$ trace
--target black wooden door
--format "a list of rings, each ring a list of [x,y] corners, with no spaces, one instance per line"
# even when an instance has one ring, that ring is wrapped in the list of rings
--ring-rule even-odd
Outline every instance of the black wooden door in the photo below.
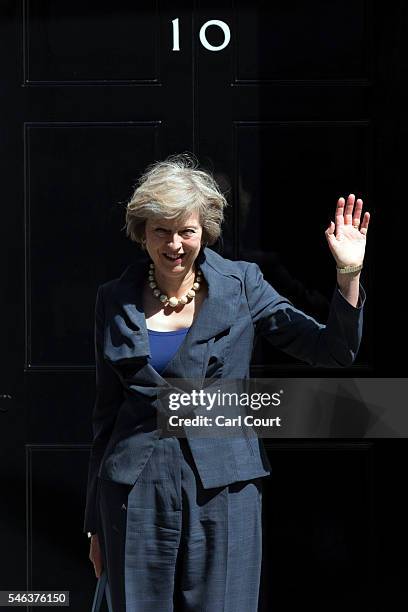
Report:
[[[1,236],[2,327],[0,393],[1,479],[0,589],[68,590],[72,610],[89,611],[95,582],[82,529],[94,390],[93,311],[97,285],[119,275],[136,256],[135,246],[124,237],[124,206],[140,173],[149,163],[176,152],[191,151],[217,178],[229,201],[223,240],[215,247],[228,257],[256,261],[275,288],[304,310],[324,323],[335,284],[335,265],[324,236],[339,196],[354,192],[372,214],[363,282],[368,294],[363,342],[355,365],[340,371],[315,370],[260,342],[254,351],[254,377],[368,379],[388,385],[392,404],[393,380],[406,381],[404,284],[405,142],[406,4],[363,0],[276,3],[263,1],[191,2],[4,0],[0,3],[1,65]],[[260,610],[286,611],[313,604],[314,610],[402,610],[407,563],[400,551],[406,546],[403,495],[406,454],[405,439],[360,438],[350,425],[350,437],[266,441],[274,476],[264,481],[264,556]]]

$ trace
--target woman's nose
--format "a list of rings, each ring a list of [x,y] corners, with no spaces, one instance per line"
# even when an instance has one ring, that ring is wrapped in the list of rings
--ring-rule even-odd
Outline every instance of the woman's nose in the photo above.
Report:
[[[181,245],[182,241],[180,236],[177,233],[170,237],[168,244],[170,246],[173,248],[179,248]]]

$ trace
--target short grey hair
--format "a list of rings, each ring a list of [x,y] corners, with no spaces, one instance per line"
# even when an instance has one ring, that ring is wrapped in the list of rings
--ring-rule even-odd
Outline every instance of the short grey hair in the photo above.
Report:
[[[202,240],[204,244],[213,245],[220,236],[222,223],[224,219],[224,208],[227,202],[211,172],[199,168],[198,159],[191,153],[172,154],[162,161],[157,161],[149,165],[140,177],[132,196],[126,207],[126,235],[133,241],[141,245],[144,237],[146,220],[160,218],[169,219],[182,219],[195,212],[199,212],[199,217],[202,228]]]

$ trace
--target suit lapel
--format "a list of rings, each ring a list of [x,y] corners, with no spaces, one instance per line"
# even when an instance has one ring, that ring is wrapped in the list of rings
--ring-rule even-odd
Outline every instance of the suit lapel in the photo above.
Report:
[[[216,253],[205,247],[200,251],[197,261],[208,284],[208,294],[202,304],[197,316],[185,337],[179,349],[167,365],[161,375],[148,363],[140,371],[140,375],[148,374],[151,380],[161,384],[165,383],[164,376],[178,378],[186,377],[191,378],[201,377],[205,371],[207,348],[209,341],[232,325],[236,315],[240,284],[239,279],[230,274],[230,264]],[[148,274],[149,258],[144,256],[141,261],[130,265],[117,281],[107,306],[105,326],[105,357],[114,364],[127,363],[128,360],[151,357],[148,334],[142,300],[142,288]]]
[[[111,291],[105,307],[105,338],[104,353],[106,358],[113,363],[118,363],[124,360],[150,356],[145,316],[142,303],[142,293],[143,283],[147,276],[149,261],[144,255],[139,262],[129,265],[117,281],[113,281]]]

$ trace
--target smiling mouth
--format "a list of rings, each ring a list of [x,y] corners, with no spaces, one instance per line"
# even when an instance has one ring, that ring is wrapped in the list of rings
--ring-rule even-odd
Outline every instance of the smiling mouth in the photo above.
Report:
[[[163,252],[164,257],[170,261],[175,261],[179,259],[183,259],[183,258],[185,255],[185,253],[181,254],[178,254],[174,256],[169,256],[168,254],[164,253]]]

